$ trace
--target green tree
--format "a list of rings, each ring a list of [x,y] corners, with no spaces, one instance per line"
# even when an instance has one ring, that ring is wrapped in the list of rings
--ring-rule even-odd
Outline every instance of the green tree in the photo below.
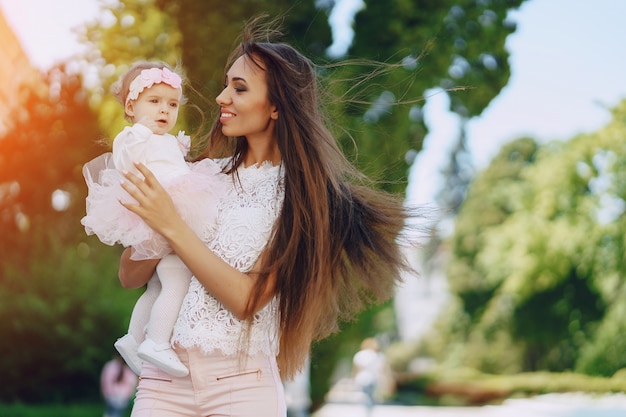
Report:
[[[626,345],[626,325],[623,319],[623,313],[626,308],[626,287],[625,283],[626,273],[626,218],[624,214],[626,207],[626,143],[626,123],[626,100],[620,103],[613,111],[613,121],[595,135],[585,138],[586,156],[577,166],[579,175],[588,182],[592,213],[598,224],[592,239],[586,241],[591,252],[588,258],[591,265],[593,284],[598,290],[606,309],[602,318],[590,341],[582,348],[576,363],[576,370],[590,374],[610,376],[620,369],[626,368],[626,359],[622,353]]]
[[[474,331],[485,311],[489,302],[494,296],[502,281],[487,280],[487,273],[477,259],[484,251],[490,231],[497,228],[523,206],[524,197],[528,195],[530,186],[522,174],[535,163],[539,145],[531,138],[522,138],[503,146],[490,165],[471,182],[467,197],[463,202],[455,219],[455,231],[448,243],[450,247],[451,257],[446,269],[450,289],[456,301],[449,306],[450,310],[444,316],[441,326],[431,340],[430,347],[431,353],[451,366],[472,365],[479,367],[476,363],[467,364],[469,354],[486,347],[504,343],[510,356],[497,363],[480,365],[485,368],[496,367],[501,371],[511,370],[518,371],[507,362],[517,352],[511,347],[510,339],[507,334],[502,334],[497,327],[489,332],[492,337],[488,340],[484,340],[484,334]],[[467,345],[469,339],[475,341],[471,350]],[[492,361],[493,357],[485,355],[484,360]],[[500,268],[506,268],[510,263],[504,263]],[[501,323],[502,328],[506,328],[507,323]]]
[[[451,240],[451,246],[454,256],[448,264],[448,276],[452,291],[462,296],[466,310],[472,315],[480,313],[485,303],[492,295],[499,282],[490,283],[483,279],[486,272],[475,267],[477,258],[485,244],[486,235],[491,228],[497,227],[519,208],[529,186],[522,176],[523,171],[534,163],[539,145],[532,139],[524,138],[503,146],[488,168],[472,181],[467,200],[463,202],[461,211],[456,218],[454,235]]]
[[[534,370],[576,370],[587,373],[609,375],[626,365],[618,351],[626,342],[619,314],[626,307],[621,296],[624,291],[624,222],[622,214],[626,206],[626,166],[623,162],[626,102],[614,109],[614,120],[596,133],[577,136],[570,141],[549,143],[539,147],[532,141],[524,139],[505,146],[487,169],[476,178],[457,218],[455,232],[451,240],[453,258],[447,271],[452,290],[458,300],[455,310],[447,317],[444,329],[452,330],[449,342],[463,348],[456,350],[454,358],[445,354],[439,356],[442,360],[461,362],[489,372],[512,372]],[[444,336],[432,350],[446,342]]]
[[[384,173],[383,178],[406,178],[405,154],[409,149],[420,150],[427,128],[424,123],[419,103],[409,106],[392,106],[394,101],[422,99],[436,91],[447,91],[450,96],[450,109],[461,116],[462,120],[479,115],[482,111],[507,83],[510,72],[505,44],[506,37],[515,31],[515,24],[507,18],[507,12],[519,6],[524,0],[498,0],[486,2],[456,1],[366,0],[364,9],[357,14],[355,21],[355,38],[348,55],[355,57],[402,63],[396,70],[384,72],[372,84],[372,94],[379,99],[387,97],[388,106],[382,108],[371,121],[373,128],[363,131],[363,137],[356,137],[362,164],[374,172]],[[381,140],[386,152],[365,152],[361,150],[361,142],[369,142],[381,147]],[[461,87],[461,91],[454,91],[456,87]]]

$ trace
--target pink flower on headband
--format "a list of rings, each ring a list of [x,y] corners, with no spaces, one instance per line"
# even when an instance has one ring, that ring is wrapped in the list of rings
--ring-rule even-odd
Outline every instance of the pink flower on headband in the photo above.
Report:
[[[181,88],[182,80],[180,76],[167,68],[151,68],[142,70],[140,74],[130,83],[129,92],[126,99],[126,104],[130,100],[136,100],[139,95],[144,89],[152,87],[155,84],[164,83],[169,85],[174,88]]]

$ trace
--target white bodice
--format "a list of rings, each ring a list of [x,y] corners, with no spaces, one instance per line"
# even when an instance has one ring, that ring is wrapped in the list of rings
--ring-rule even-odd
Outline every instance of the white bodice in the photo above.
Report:
[[[240,183],[234,176],[234,181],[228,181],[228,190],[226,196],[219,201],[217,219],[214,229],[207,230],[203,239],[214,253],[234,268],[242,272],[250,271],[268,242],[281,208],[284,197],[284,187],[283,172],[280,166],[274,166],[267,162],[259,166],[240,167],[238,171]],[[257,313],[253,322],[249,343],[242,346],[242,336],[247,326],[245,322],[239,320],[205,289],[196,279],[192,278],[190,286],[182,305],[171,341],[185,348],[198,347],[206,353],[219,350],[228,355],[236,354],[243,349],[249,354],[263,353],[274,356],[278,354],[277,303],[276,298]]]
[[[180,131],[177,137],[167,133],[162,135],[153,134],[145,125],[137,123],[132,126],[125,127],[114,139],[112,149],[112,156],[115,167],[120,171],[125,170],[140,175],[134,165],[135,161],[144,163],[153,173],[160,182],[183,175],[187,174],[191,171],[185,159],[187,151],[186,143],[190,138]]]

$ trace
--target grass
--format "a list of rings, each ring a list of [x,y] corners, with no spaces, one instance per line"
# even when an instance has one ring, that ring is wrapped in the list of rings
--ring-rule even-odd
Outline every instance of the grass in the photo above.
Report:
[[[13,404],[0,404],[0,416],[5,417],[102,417],[104,410],[103,404],[83,404],[61,405],[31,405],[17,403]],[[131,414],[129,409],[127,415]]]

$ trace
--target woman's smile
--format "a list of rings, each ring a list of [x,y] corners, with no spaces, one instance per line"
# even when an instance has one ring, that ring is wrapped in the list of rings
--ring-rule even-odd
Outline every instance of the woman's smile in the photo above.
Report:
[[[220,117],[219,119],[222,124],[223,124],[229,120],[230,119],[236,116],[235,114],[227,111],[223,111],[220,113]]]

